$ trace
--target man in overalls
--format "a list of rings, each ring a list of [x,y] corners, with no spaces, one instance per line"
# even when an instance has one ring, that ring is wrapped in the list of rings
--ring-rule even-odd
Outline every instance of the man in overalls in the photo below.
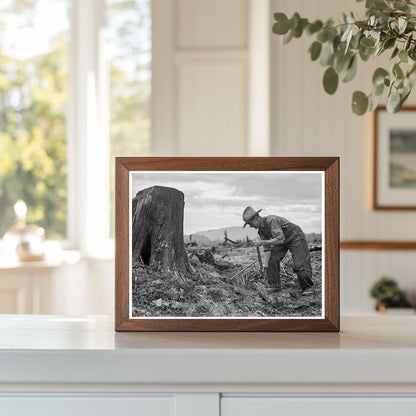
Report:
[[[255,240],[255,247],[263,246],[266,257],[267,279],[270,285],[279,290],[281,289],[280,270],[280,264],[288,250],[291,252],[294,265],[294,270],[297,275],[303,296],[312,293],[312,288],[314,284],[312,280],[312,269],[309,252],[309,248],[304,233],[300,227],[292,223],[283,217],[272,215],[261,217],[259,213],[261,209],[257,211],[249,206],[243,212],[244,227],[247,225],[258,230],[258,234],[261,240]]]

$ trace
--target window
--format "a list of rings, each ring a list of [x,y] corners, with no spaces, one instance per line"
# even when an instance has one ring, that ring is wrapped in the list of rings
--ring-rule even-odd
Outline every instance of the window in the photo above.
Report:
[[[70,5],[68,0],[3,0],[0,9],[0,237],[14,220],[13,206],[17,199],[24,199],[28,206],[28,221],[44,227],[48,238],[57,238],[62,239],[66,237],[67,212],[67,188],[66,184],[67,162],[66,108],[68,97],[68,77],[69,15]]]
[[[128,155],[148,155],[150,138],[151,54],[151,0],[2,0],[0,7],[0,238],[13,220],[13,206],[17,199],[24,199],[28,206],[28,222],[35,223],[45,228],[47,238],[67,240],[85,253],[94,255],[101,250],[98,246],[113,235],[114,197],[114,157]]]

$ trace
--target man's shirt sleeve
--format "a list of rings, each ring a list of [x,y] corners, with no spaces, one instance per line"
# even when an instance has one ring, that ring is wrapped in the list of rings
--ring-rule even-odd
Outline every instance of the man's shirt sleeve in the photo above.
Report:
[[[284,243],[285,238],[284,235],[282,228],[277,218],[273,218],[270,222],[270,226],[271,234],[273,239],[277,238],[279,239],[279,243]]]

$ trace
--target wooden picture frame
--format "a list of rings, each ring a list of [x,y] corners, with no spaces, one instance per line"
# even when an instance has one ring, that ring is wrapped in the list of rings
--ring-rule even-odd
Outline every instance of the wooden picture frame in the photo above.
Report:
[[[372,205],[374,210],[399,210],[403,211],[416,209],[416,171],[413,167],[416,162],[416,113],[416,107],[409,106],[402,108],[400,112],[395,114],[388,113],[385,106],[380,106],[373,113],[373,191]]]
[[[116,159],[115,208],[115,331],[322,331],[339,331],[339,303],[340,299],[339,272],[339,157],[255,157],[235,158],[225,157],[215,158],[145,157],[120,157]],[[137,308],[132,306],[133,271],[132,252],[137,258],[137,252],[133,250],[132,233],[137,241],[138,209],[143,207],[142,192],[161,187],[155,186],[141,190],[145,185],[144,178],[160,178],[163,173],[168,179],[178,174],[185,175],[209,175],[202,177],[218,179],[219,175],[230,180],[241,181],[245,178],[264,178],[264,182],[275,180],[294,181],[298,173],[300,178],[321,178],[321,198],[322,246],[322,290],[321,316],[269,316],[265,317],[251,316],[143,316],[137,316]],[[145,278],[146,267],[144,254],[140,254],[140,262],[135,270],[134,284],[135,290],[143,288],[135,280]],[[275,295],[265,295],[267,300],[280,296],[280,292]],[[131,191],[133,180],[141,185]],[[158,299],[152,303],[162,307],[162,300]],[[133,233],[133,202],[135,206],[134,223],[135,228]],[[252,224],[254,216],[250,216],[246,222]],[[239,211],[239,226],[244,224]],[[298,296],[299,302],[304,302],[304,298]],[[245,204],[244,200],[241,204],[241,213]],[[253,246],[249,254],[256,252]],[[276,189],[271,195],[279,194]]]

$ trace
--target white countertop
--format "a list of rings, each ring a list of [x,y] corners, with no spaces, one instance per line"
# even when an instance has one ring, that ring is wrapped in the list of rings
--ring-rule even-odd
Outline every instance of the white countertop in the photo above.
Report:
[[[416,383],[416,316],[387,316],[345,317],[341,319],[341,333],[115,333],[112,319],[105,317],[66,318],[57,316],[33,315],[29,316],[3,315],[0,319],[0,383],[96,383],[193,384],[226,383],[357,383]]]

